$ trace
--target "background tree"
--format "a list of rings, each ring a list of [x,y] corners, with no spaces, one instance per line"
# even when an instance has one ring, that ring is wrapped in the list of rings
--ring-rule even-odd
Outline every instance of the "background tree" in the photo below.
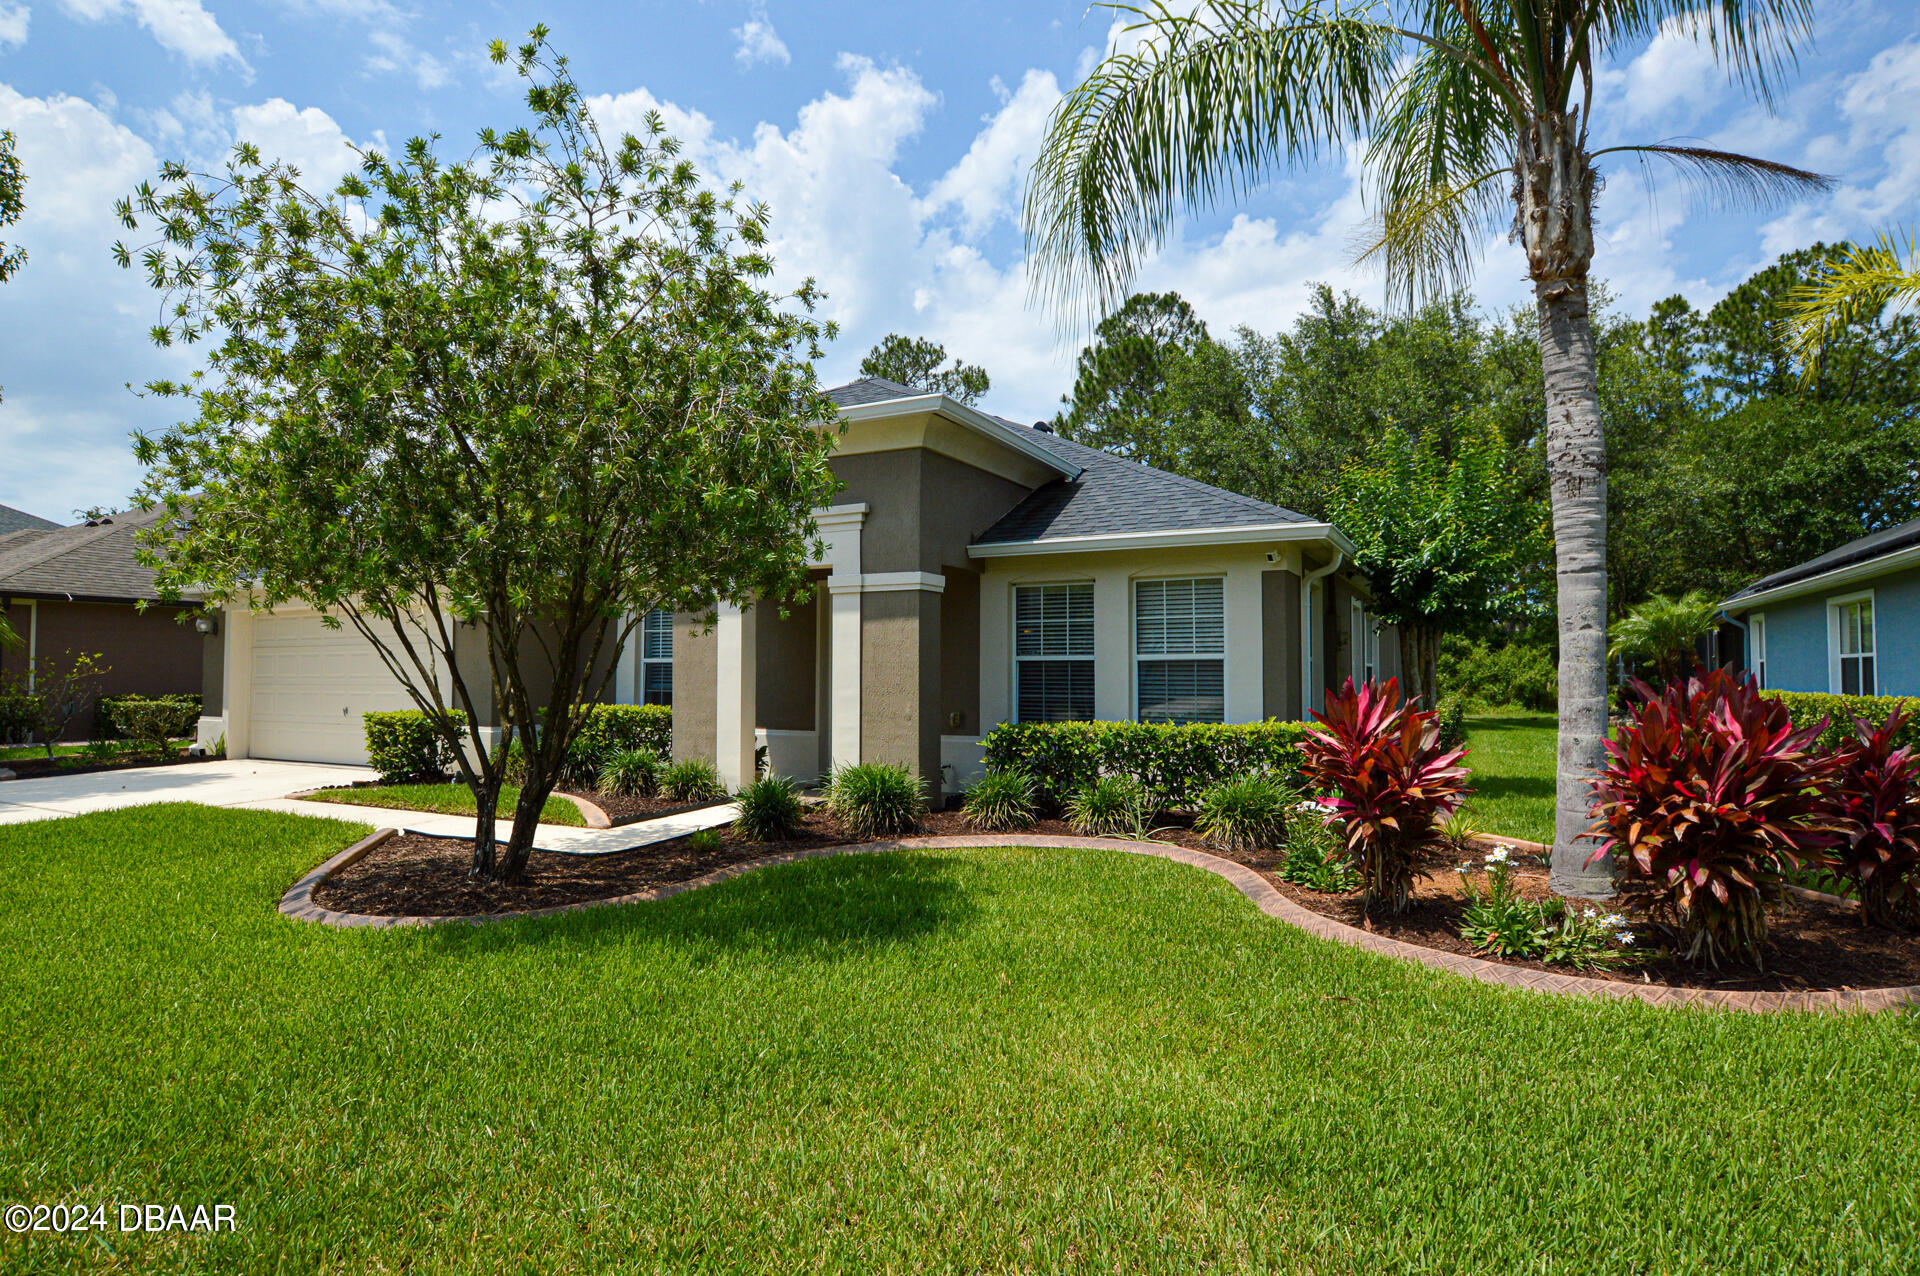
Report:
[[[1506,449],[1494,430],[1464,431],[1451,438],[1390,427],[1373,443],[1365,461],[1348,467],[1331,498],[1331,516],[1357,547],[1353,562],[1366,574],[1376,596],[1370,610],[1400,629],[1403,677],[1408,695],[1437,699],[1435,665],[1441,635],[1448,630],[1483,631],[1494,623],[1546,610],[1538,572],[1546,541],[1546,512],[1540,500],[1528,498],[1506,463]]]
[[[1189,16],[1154,0],[1138,14],[1138,44],[1107,57],[1056,107],[1029,183],[1024,220],[1043,289],[1104,308],[1117,304],[1144,255],[1163,242],[1180,210],[1207,206],[1256,184],[1277,164],[1302,162],[1363,139],[1378,220],[1367,256],[1379,260],[1397,296],[1445,293],[1468,271],[1489,230],[1504,224],[1525,252],[1535,295],[1546,397],[1545,446],[1555,533],[1560,674],[1557,822],[1553,878],[1561,890],[1598,895],[1611,889],[1606,869],[1587,865],[1588,778],[1600,764],[1606,727],[1607,473],[1588,292],[1600,160],[1613,153],[1668,162],[1713,193],[1754,202],[1828,185],[1819,175],[1712,148],[1666,144],[1589,148],[1594,65],[1660,32],[1681,32],[1706,43],[1721,66],[1764,97],[1810,26],[1810,0],[1571,0],[1550,5],[1505,5],[1474,0],[1349,8],[1334,0],[1216,0]]]
[[[1058,433],[1092,447],[1132,455],[1137,448],[1153,448],[1168,429],[1166,395],[1177,357],[1210,340],[1206,327],[1178,292],[1134,294],[1096,326],[1092,339],[1078,357],[1075,384],[1055,422]]]
[[[533,120],[508,132],[483,131],[471,160],[442,162],[431,139],[413,139],[398,158],[372,153],[329,194],[306,191],[295,170],[239,145],[221,174],[197,174],[173,163],[120,208],[126,225],[153,224],[161,236],[137,258],[168,304],[157,342],[208,340],[207,369],[188,383],[154,382],[153,392],[188,397],[198,415],[136,445],[149,469],[141,499],[169,510],[144,547],[164,594],[198,586],[236,606],[305,602],[362,634],[419,707],[436,716],[478,809],[473,873],[508,880],[524,868],[543,801],[621,646],[652,607],[699,612],[722,600],[777,599],[805,586],[812,511],[831,494],[829,414],[812,369],[823,332],[807,315],[816,298],[810,282],[789,300],[765,291],[767,211],[707,191],[654,114],[642,135],[606,146],[568,70],[537,27],[513,57]],[[493,818],[507,742],[526,743],[526,771],[504,856],[497,853]],[[482,727],[491,701],[508,729],[496,752]]]
[[[961,403],[973,405],[989,390],[991,382],[988,373],[981,367],[964,363],[956,357],[949,366],[942,367],[947,358],[944,346],[924,338],[908,338],[899,334],[889,334],[868,352],[859,366],[862,376],[878,376],[931,392],[941,393]]]
[[[1656,595],[1642,602],[1610,628],[1609,659],[1649,664],[1660,687],[1686,676],[1695,663],[1696,641],[1712,627],[1718,612],[1718,596],[1704,591],[1693,591],[1678,598]]]

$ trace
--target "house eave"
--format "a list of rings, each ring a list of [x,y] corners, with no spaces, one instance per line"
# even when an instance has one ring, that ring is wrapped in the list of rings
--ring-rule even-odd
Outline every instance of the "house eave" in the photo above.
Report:
[[[1030,541],[991,542],[968,547],[969,558],[996,558],[1068,553],[1106,552],[1187,546],[1230,545],[1306,541],[1327,541],[1350,558],[1356,553],[1355,547],[1338,529],[1327,523],[1297,523],[1287,522],[1215,528],[1199,528],[1038,538]]]
[[[1066,462],[1043,446],[1026,437],[1027,432],[1010,426],[938,392],[853,405],[838,409],[840,419],[850,421],[872,420],[934,411],[1040,464],[1070,481],[1079,477],[1084,468]]]
[[[1764,591],[1728,599],[1721,604],[1721,609],[1729,614],[1746,613],[1767,602],[1790,600],[1807,595],[1824,593],[1849,584],[1920,564],[1920,545],[1915,545],[1797,581],[1788,582]]]

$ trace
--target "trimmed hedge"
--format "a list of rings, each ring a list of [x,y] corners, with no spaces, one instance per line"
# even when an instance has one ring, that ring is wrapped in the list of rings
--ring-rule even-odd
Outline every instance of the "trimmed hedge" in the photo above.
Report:
[[[0,691],[0,744],[25,744],[30,742],[39,714],[39,697],[16,691]]]
[[[1818,738],[1817,747],[1828,752],[1854,736],[1854,719],[1865,718],[1877,727],[1883,723],[1896,707],[1904,705],[1908,713],[1913,716],[1896,738],[1896,746],[1920,746],[1920,698],[1885,696],[1873,697],[1775,691],[1764,691],[1762,695],[1784,703],[1795,729],[1810,727],[1827,718],[1827,727]]]
[[[185,736],[192,733],[202,711],[202,697],[196,694],[170,694],[155,696],[123,694],[101,697],[96,706],[96,737],[103,739],[117,738],[148,739]]]
[[[382,783],[401,783],[437,779],[451,772],[455,765],[454,750],[437,729],[430,715],[420,710],[363,713],[363,720],[370,764],[377,770]],[[456,711],[449,716],[465,729],[466,715]]]
[[[1298,745],[1307,733],[1304,723],[1276,720],[1244,724],[1175,724],[1124,722],[1009,723],[997,727],[983,740],[987,770],[1022,770],[1033,777],[1041,800],[1057,807],[1101,776],[1124,775],[1143,783],[1165,807],[1191,809],[1205,790],[1244,774],[1266,772],[1292,784],[1301,766]]]
[[[580,757],[596,770],[615,754],[636,749],[644,750],[665,758],[671,751],[672,710],[665,705],[630,705],[596,704],[576,739]]]

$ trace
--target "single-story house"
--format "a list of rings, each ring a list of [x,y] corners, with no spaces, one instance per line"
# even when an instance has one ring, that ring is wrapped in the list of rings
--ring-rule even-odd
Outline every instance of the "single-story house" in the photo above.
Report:
[[[806,781],[855,760],[903,764],[919,773],[936,797],[981,773],[980,737],[1001,721],[1139,718],[1187,722],[1298,719],[1346,676],[1394,675],[1400,669],[1397,634],[1367,613],[1368,588],[1349,563],[1353,548],[1334,527],[1271,504],[1170,474],[897,382],[868,377],[830,391],[843,426],[831,464],[844,487],[814,518],[825,547],[811,596],[792,606],[724,607],[712,628],[700,614],[652,615],[617,662],[612,699],[672,703],[674,756],[712,758],[730,785],[751,777],[761,748],[772,771]],[[365,644],[349,631],[326,630],[313,614],[285,610],[270,617],[231,612],[224,621],[225,681],[201,734],[225,733],[230,756],[364,761],[358,714],[410,703]]]
[[[0,673],[31,688],[41,662],[90,653],[108,669],[98,685],[101,694],[199,694],[209,656],[206,641],[192,622],[197,608],[161,604],[151,571],[136,561],[136,533],[161,517],[158,512],[114,514],[73,526],[30,527],[0,536],[0,609],[23,644],[17,648],[0,647]],[[84,733],[92,722],[80,721],[72,729]]]
[[[1752,672],[1766,689],[1858,695],[1920,695],[1920,519],[1858,538],[1822,555],[1762,578],[1725,601],[1721,606],[1731,632],[1722,631],[1723,653],[1739,652],[1735,665]]]

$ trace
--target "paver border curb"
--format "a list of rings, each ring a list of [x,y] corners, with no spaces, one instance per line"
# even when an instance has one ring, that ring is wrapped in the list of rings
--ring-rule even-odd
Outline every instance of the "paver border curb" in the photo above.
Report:
[[[1885,988],[1786,992],[1750,992],[1629,983],[1527,969],[1407,943],[1351,926],[1296,904],[1249,867],[1205,852],[1165,843],[1050,835],[956,835],[915,837],[789,852],[728,866],[693,879],[608,898],[530,910],[486,915],[386,916],[336,912],[312,904],[310,892],[328,877],[346,868],[397,832],[383,828],[323,863],[296,883],[281,900],[280,911],[291,918],[345,928],[393,928],[459,923],[473,925],[550,916],[596,908],[663,900],[773,866],[832,856],[915,850],[1015,847],[1112,850],[1172,861],[1207,871],[1227,881],[1262,912],[1314,936],[1495,985],[1550,994],[1636,1001],[1651,1005],[1765,1012],[1870,1013],[1920,1003],[1920,985]]]
[[[569,793],[553,790],[550,796],[563,798],[573,803],[579,810],[588,828],[601,830],[610,829],[614,826],[608,814],[596,804],[585,798]]]

